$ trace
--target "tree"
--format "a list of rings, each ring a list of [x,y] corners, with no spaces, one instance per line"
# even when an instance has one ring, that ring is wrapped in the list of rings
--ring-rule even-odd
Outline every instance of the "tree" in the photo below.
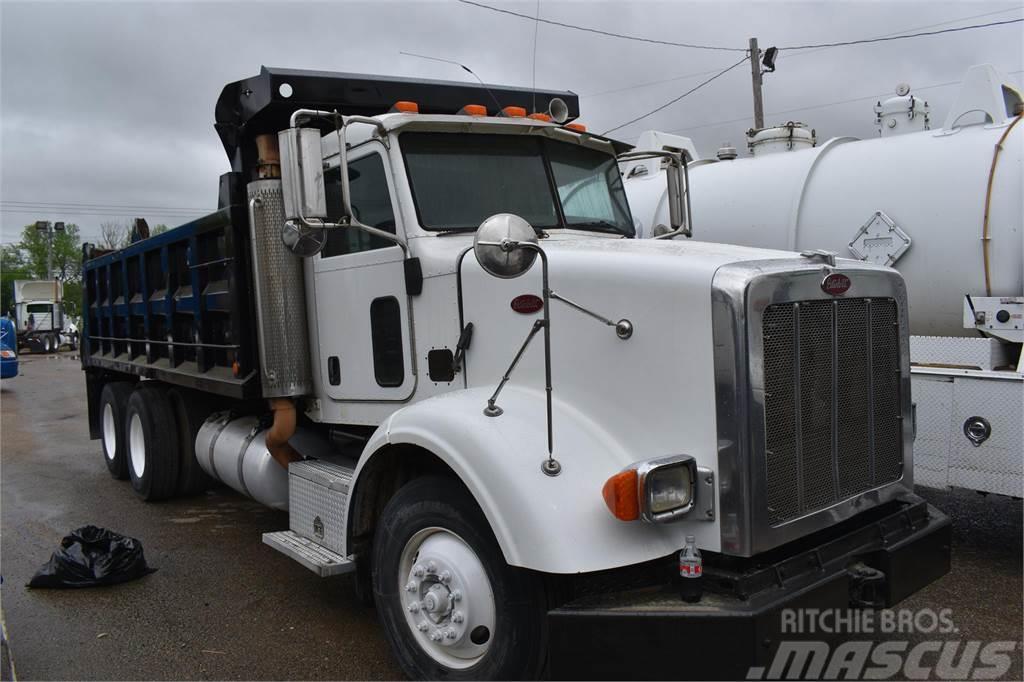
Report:
[[[14,306],[13,295],[13,281],[23,279],[31,279],[32,275],[29,270],[23,254],[17,244],[0,246],[0,313],[5,315],[11,312]]]
[[[101,235],[98,247],[102,249],[111,250],[121,249],[129,244],[130,234],[130,227],[128,223],[117,221],[105,221],[100,224]]]
[[[151,236],[155,236],[167,232],[170,228],[166,224],[157,224],[152,228],[150,232]]]

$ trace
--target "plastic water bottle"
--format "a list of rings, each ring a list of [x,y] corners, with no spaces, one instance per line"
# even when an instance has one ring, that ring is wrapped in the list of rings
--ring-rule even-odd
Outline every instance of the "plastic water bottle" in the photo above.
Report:
[[[692,603],[698,602],[702,595],[702,557],[695,544],[695,539],[694,535],[687,535],[686,544],[679,554],[680,593],[683,600]]]

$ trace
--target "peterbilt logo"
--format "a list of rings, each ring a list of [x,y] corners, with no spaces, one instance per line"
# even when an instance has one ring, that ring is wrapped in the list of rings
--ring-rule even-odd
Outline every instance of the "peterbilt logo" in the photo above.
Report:
[[[842,295],[848,291],[852,283],[849,277],[843,274],[838,273],[834,273],[825,277],[822,281],[820,286],[824,292],[834,296],[838,296]]]
[[[511,307],[513,311],[523,314],[532,314],[540,311],[543,307],[543,300],[538,296],[530,294],[525,294],[515,297],[511,302]]]

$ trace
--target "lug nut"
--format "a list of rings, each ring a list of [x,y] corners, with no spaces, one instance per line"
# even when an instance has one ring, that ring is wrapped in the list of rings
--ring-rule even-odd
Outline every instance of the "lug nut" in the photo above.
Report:
[[[451,593],[451,597],[452,601],[457,602],[461,600],[462,599],[462,595],[460,591],[456,590]]]
[[[441,640],[442,638],[440,631],[436,630],[434,630],[430,635],[430,639],[436,642]]]
[[[452,621],[457,624],[463,623],[464,619],[464,615],[459,611],[455,611],[452,615]]]
[[[423,621],[422,621],[417,625],[417,629],[422,632],[426,632],[428,628],[427,622]]]
[[[420,608],[420,606],[419,602],[412,602],[408,607],[408,611],[415,613],[419,612]]]
[[[455,630],[450,628],[445,631],[445,638],[450,639],[454,640],[456,638],[457,634]]]
[[[415,581],[411,581],[406,585],[406,590],[410,592],[414,592],[417,588],[417,584]]]
[[[427,571],[430,573],[436,573],[437,569],[436,563],[432,561],[428,563],[427,567]]]
[[[424,569],[422,565],[416,565],[413,569],[413,574],[415,577],[420,578],[424,576]]]
[[[449,583],[452,578],[450,571],[446,570],[440,574],[440,578],[441,582],[445,583]]]

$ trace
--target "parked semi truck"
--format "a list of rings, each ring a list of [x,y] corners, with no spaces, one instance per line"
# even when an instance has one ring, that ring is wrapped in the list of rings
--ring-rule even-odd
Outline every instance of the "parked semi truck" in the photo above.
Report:
[[[751,158],[738,159],[734,149],[721,150],[718,159],[694,159],[688,168],[693,194],[692,209],[699,239],[781,249],[821,249],[898,269],[906,279],[909,288],[911,369],[918,427],[915,451],[915,482],[934,488],[957,487],[1019,497],[1024,495],[1024,212],[1024,126],[1020,125],[1022,94],[990,65],[971,67],[941,129],[932,125],[928,103],[901,84],[895,96],[874,105],[879,137],[867,141],[841,136],[816,145],[812,128],[793,122],[748,134]],[[626,167],[626,190],[642,233],[650,234],[667,221],[663,172],[647,160]],[[690,141],[651,131],[638,144],[638,148],[681,147],[693,151]]]
[[[683,240],[637,240],[617,162],[632,156],[628,145],[585,131],[574,93],[266,68],[259,75],[227,85],[216,105],[216,127],[233,168],[221,177],[217,212],[110,254],[86,249],[83,350],[91,435],[101,440],[106,467],[148,501],[193,492],[214,479],[288,515],[288,527],[262,536],[266,544],[324,577],[352,572],[359,593],[375,602],[386,637],[405,673],[416,678],[637,677],[740,677],[771,658],[782,637],[778,615],[786,607],[889,606],[944,574],[949,568],[949,521],[912,493],[913,438],[906,292],[899,272],[869,263]],[[696,604],[680,600],[678,553],[692,534],[702,554],[704,594]],[[655,152],[667,162],[672,234],[687,233],[686,186],[680,154]]]
[[[65,313],[63,298],[63,283],[58,280],[15,280],[13,284],[14,292],[14,312],[16,323],[18,347],[27,347],[34,352],[55,353],[63,344],[77,349],[78,337],[78,330]]]

